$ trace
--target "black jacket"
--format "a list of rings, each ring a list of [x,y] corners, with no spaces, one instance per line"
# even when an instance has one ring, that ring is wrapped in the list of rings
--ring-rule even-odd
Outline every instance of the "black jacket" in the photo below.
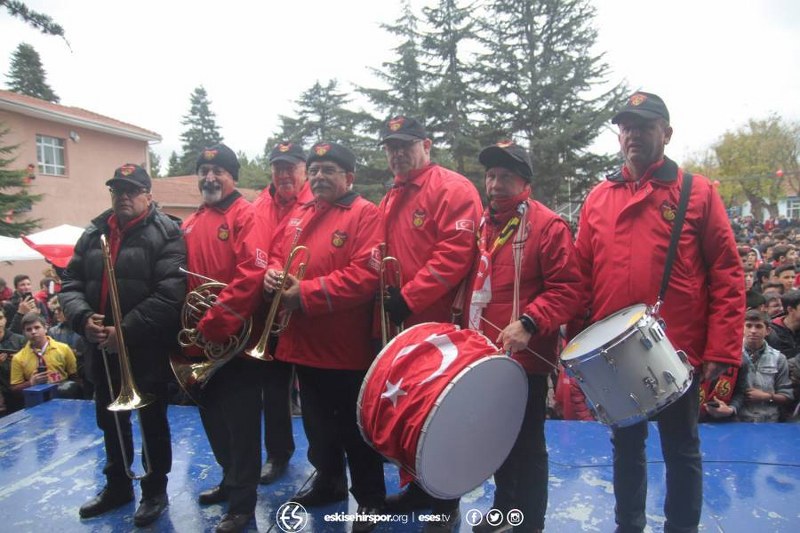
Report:
[[[176,338],[180,325],[180,314],[185,293],[185,275],[178,270],[186,263],[186,249],[178,222],[152,206],[146,217],[135,226],[125,231],[114,266],[122,315],[122,330],[136,383],[167,381],[170,376],[168,352],[176,346]],[[108,220],[111,213],[110,209],[95,219],[76,244],[73,257],[63,278],[59,300],[72,329],[85,337],[85,325],[91,315],[100,311],[100,303],[104,265],[100,236],[109,232]],[[99,362],[100,352],[95,345],[91,345],[87,360],[89,377],[95,383],[105,378],[103,368]],[[110,300],[105,305],[105,325],[113,325]],[[109,362],[113,375],[118,375],[116,355],[112,355]]]
[[[784,354],[787,360],[792,358],[800,352],[800,331],[794,332],[783,324],[783,317],[777,317],[770,323],[771,331],[766,340],[769,345]]]

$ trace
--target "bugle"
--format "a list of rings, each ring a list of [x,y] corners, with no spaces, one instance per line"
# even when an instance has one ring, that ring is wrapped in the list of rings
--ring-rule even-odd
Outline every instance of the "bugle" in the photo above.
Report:
[[[196,404],[201,405],[202,390],[218,370],[244,348],[249,338],[252,328],[252,318],[242,318],[242,326],[236,335],[231,335],[225,343],[213,343],[202,338],[197,329],[197,325],[207,311],[217,303],[218,294],[228,285],[218,281],[187,270],[181,269],[186,274],[204,279],[205,282],[187,293],[181,313],[181,329],[178,335],[178,343],[184,348],[189,349],[195,347],[202,352],[203,357],[195,357],[182,353],[170,353],[170,365],[179,385]]]
[[[134,381],[122,329],[122,315],[117,282],[109,245],[105,235],[101,235],[100,242],[104,260],[104,266],[108,284],[108,290],[118,348],[118,358],[120,374],[120,391],[116,399],[106,408],[113,412],[123,461],[127,476],[133,480],[143,479],[149,475],[152,470],[141,416],[138,416],[141,432],[144,474],[137,476],[132,469],[132,458],[128,455],[118,414],[119,411],[129,411],[141,409],[156,400],[152,394],[143,394],[139,392]],[[110,396],[113,396],[113,386],[106,349],[101,350],[103,356]]]
[[[301,253],[305,254],[304,261],[301,261],[297,267],[295,276],[299,281],[303,278],[307,265],[310,260],[310,253],[307,247],[302,245],[293,247],[287,259],[280,277],[280,284],[274,293],[272,302],[265,323],[265,327],[257,344],[245,353],[253,358],[265,361],[270,361],[274,359],[273,355],[269,353],[268,346],[268,342],[270,335],[278,335],[285,330],[288,325],[291,316],[291,312],[286,312],[280,321],[276,325],[276,319],[280,306],[282,294],[287,280],[292,268],[297,260],[297,256]]]
[[[382,346],[386,346],[391,339],[404,330],[404,324],[394,325],[386,308],[386,301],[389,296],[388,289],[391,285],[400,289],[402,286],[402,276],[398,259],[394,257],[386,255],[386,243],[381,243],[380,248],[382,257],[380,265],[379,278],[379,287],[381,330],[381,336]],[[394,270],[394,276],[392,277],[390,270]]]

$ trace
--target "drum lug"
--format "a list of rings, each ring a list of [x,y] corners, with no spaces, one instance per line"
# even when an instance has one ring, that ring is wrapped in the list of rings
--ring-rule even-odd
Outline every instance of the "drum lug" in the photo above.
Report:
[[[657,377],[653,371],[652,368],[648,367],[648,370],[650,374],[650,377],[646,377],[642,380],[644,384],[647,388],[651,390],[652,394],[656,397],[658,396],[658,391],[659,381]]]
[[[601,355],[606,361],[615,371],[617,370],[614,357],[611,355],[609,353],[606,349],[603,349],[600,353],[602,354]]]
[[[663,320],[659,320],[651,325],[649,329],[650,335],[658,342],[662,341],[666,337],[663,328]]]
[[[639,340],[646,350],[650,350],[653,346],[653,342],[643,333]]]
[[[676,350],[676,353],[684,364],[689,365],[689,361],[688,357],[684,351],[680,350]]]
[[[673,384],[673,385],[677,384],[677,380],[673,374],[669,371],[667,370],[663,373],[667,382]]]

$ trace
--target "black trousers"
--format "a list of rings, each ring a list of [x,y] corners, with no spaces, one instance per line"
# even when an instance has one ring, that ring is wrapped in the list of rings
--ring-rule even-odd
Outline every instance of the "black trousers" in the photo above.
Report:
[[[693,533],[697,531],[701,515],[703,478],[698,429],[699,387],[700,377],[696,375],[691,386],[681,398],[656,416],[666,471],[666,496],[664,506],[666,521],[664,529],[666,533]],[[612,438],[614,467],[615,517],[621,533],[642,532],[646,525],[645,507],[647,488],[647,470],[645,444],[648,433],[648,422],[644,421],[631,426],[614,430]]]
[[[294,365],[282,361],[274,360],[263,364],[262,377],[263,413],[264,427],[264,441],[267,457],[281,461],[290,459],[295,449],[291,416],[291,396],[294,377]]]
[[[150,475],[141,480],[142,498],[154,497],[166,493],[167,475],[171,471],[172,457],[170,429],[167,418],[167,383],[150,383],[142,381],[137,383],[137,388],[144,394],[153,394],[156,401],[145,407],[137,410],[135,416],[140,418],[140,424],[149,454],[151,471]],[[107,479],[107,486],[113,490],[127,491],[131,489],[131,481],[126,474],[124,461],[114,418],[115,414],[107,410],[107,406],[115,399],[120,389],[119,381],[114,383],[114,397],[109,393],[107,380],[98,380],[95,384],[95,401],[97,426],[103,431],[106,456],[106,464],[103,471]],[[131,412],[117,412],[122,432],[126,456],[134,462],[132,435]],[[137,474],[141,474],[141,469],[134,468]],[[108,357],[117,357],[114,353]]]
[[[352,483],[350,491],[361,506],[380,507],[385,499],[385,488],[382,457],[364,441],[357,426],[356,411],[358,394],[366,371],[319,369],[296,364],[302,407],[302,418],[309,445],[308,459],[321,476],[330,479],[345,479],[345,463],[349,467]]]
[[[223,471],[222,485],[227,489],[229,497],[228,512],[238,514],[252,513],[255,509],[261,464],[261,386],[260,375],[262,362],[240,356],[236,356],[217,371],[204,389],[200,411],[201,419],[214,455]]]
[[[515,508],[523,512],[524,522],[513,529],[517,532],[543,530],[548,498],[548,456],[545,437],[546,404],[548,389],[547,375],[528,375],[528,394],[525,413],[520,432],[507,458],[494,475],[496,487],[493,506],[504,513]]]

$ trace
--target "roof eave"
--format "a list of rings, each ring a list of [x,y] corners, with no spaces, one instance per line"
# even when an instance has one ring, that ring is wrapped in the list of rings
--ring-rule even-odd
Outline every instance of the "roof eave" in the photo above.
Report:
[[[155,133],[147,133],[126,128],[102,123],[85,118],[81,118],[57,111],[41,109],[27,104],[0,99],[0,109],[14,112],[35,118],[53,121],[59,123],[132,139],[147,142],[160,142],[163,138]]]

